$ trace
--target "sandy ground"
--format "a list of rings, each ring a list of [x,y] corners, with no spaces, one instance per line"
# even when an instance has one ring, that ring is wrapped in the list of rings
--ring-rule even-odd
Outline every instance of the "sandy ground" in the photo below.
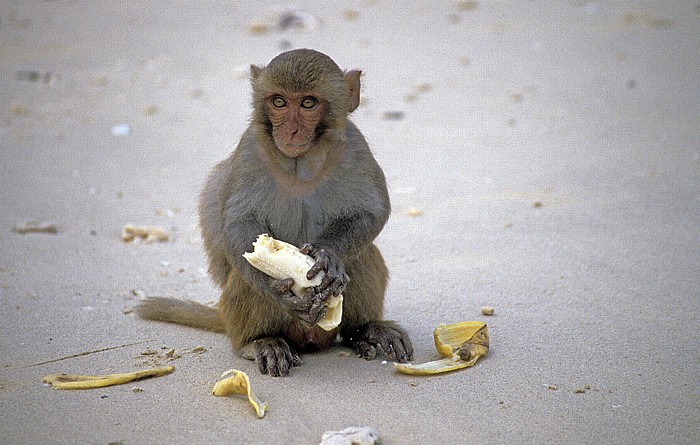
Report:
[[[315,444],[324,431],[371,424],[387,444],[520,443],[700,443],[700,29],[700,7],[696,1],[408,2],[391,1],[293,2],[306,13],[305,29],[274,29],[284,4],[248,6],[235,2],[4,1],[0,6],[0,406],[0,444],[126,444],[173,443]],[[360,361],[342,348],[305,356],[305,364],[283,380],[257,374],[254,364],[235,355],[222,335],[136,319],[129,310],[142,295],[164,295],[213,303],[218,293],[204,272],[205,260],[196,220],[196,196],[209,169],[233,149],[249,117],[248,63],[263,64],[288,47],[312,47],[328,53],[343,67],[364,69],[363,104],[352,117],[365,134],[387,176],[395,211],[378,240],[392,273],[385,313],[406,326],[415,342],[417,362],[436,358],[431,332],[438,323],[483,319],[490,327],[492,352],[472,369],[423,379],[395,374],[389,363]],[[94,391],[55,391],[41,384],[42,375],[59,372],[91,374],[129,371],[165,363],[170,348],[176,349],[173,375]],[[256,392],[271,408],[261,421],[241,398],[214,398],[209,391],[220,374],[231,367],[249,372]],[[128,223],[161,226],[174,236],[169,243],[128,245],[120,240],[121,228]],[[54,222],[59,234],[17,234],[12,227],[29,220]],[[495,316],[481,316],[482,305],[495,306]]]

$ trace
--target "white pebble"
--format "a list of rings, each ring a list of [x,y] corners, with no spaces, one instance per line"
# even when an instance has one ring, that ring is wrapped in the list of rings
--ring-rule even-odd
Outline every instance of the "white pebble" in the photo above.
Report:
[[[111,129],[111,134],[116,137],[121,137],[128,136],[130,135],[132,130],[130,125],[126,124],[117,124],[119,125],[114,125]]]

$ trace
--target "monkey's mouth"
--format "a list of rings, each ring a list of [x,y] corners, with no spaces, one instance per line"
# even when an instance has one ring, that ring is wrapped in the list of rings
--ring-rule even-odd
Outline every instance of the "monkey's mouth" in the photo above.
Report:
[[[280,151],[285,155],[289,157],[294,158],[298,157],[304,154],[309,150],[311,146],[311,142],[304,143],[284,143],[279,146]]]

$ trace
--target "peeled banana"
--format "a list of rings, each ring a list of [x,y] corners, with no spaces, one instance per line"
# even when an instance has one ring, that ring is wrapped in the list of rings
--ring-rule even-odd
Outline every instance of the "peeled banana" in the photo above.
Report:
[[[311,257],[303,253],[295,246],[273,238],[266,234],[261,234],[253,244],[255,250],[251,253],[244,253],[243,257],[256,268],[276,279],[285,279],[290,278],[294,279],[293,293],[298,296],[302,296],[307,288],[318,286],[323,278],[324,272],[320,272],[310,281],[306,275],[315,262]],[[342,317],[342,307],[343,295],[329,297],[324,303],[328,308],[326,314],[317,324],[326,331],[330,331],[340,324]]]
[[[93,375],[55,374],[48,375],[42,378],[42,382],[51,384],[54,389],[91,389],[127,383],[153,377],[157,377],[173,373],[175,366],[167,366],[167,367],[157,368],[127,373],[115,374]]]
[[[246,373],[232,369],[221,375],[222,380],[218,381],[211,392],[216,396],[241,395],[246,395],[251,405],[255,408],[258,418],[263,418],[268,407],[268,403],[260,401],[255,395],[252,390],[249,379]]]
[[[421,375],[442,373],[473,366],[479,358],[487,354],[489,347],[489,337],[486,323],[478,321],[472,322],[463,322],[449,325],[441,324],[434,330],[434,340],[437,351],[446,358],[421,364],[394,363],[395,369],[401,373]]]

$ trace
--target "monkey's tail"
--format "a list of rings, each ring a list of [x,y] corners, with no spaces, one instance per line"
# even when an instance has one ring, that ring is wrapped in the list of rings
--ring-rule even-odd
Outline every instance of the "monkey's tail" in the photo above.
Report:
[[[179,324],[221,333],[225,331],[224,323],[216,309],[196,302],[171,298],[157,297],[149,297],[138,304],[134,309],[137,315],[144,319],[161,321]]]

